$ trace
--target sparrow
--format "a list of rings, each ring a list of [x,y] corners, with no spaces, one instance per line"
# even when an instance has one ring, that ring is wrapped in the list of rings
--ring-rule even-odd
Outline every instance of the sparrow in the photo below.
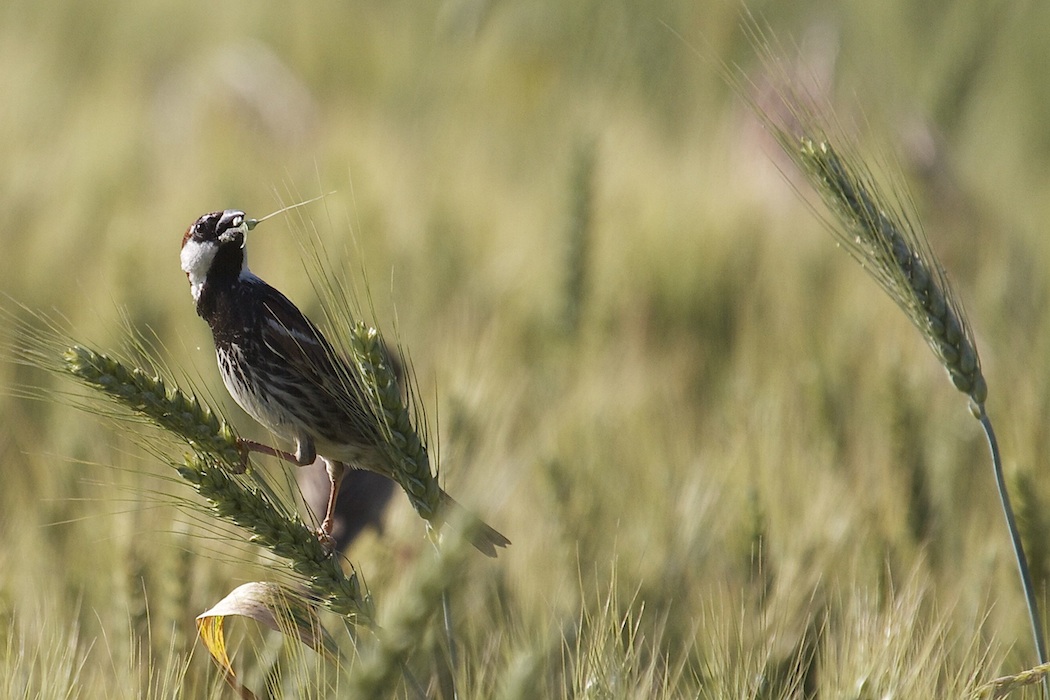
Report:
[[[249,451],[272,455],[301,466],[312,464],[320,455],[330,480],[327,508],[318,536],[330,545],[336,501],[347,467],[371,471],[396,480],[397,474],[382,448],[384,437],[382,425],[365,396],[359,370],[336,350],[321,331],[284,295],[249,270],[246,253],[246,235],[258,222],[239,210],[229,209],[204,214],[184,233],[180,257],[182,270],[186,273],[197,312],[211,328],[219,369],[225,386],[237,404],[273,434],[296,445],[293,453],[253,441],[238,439],[245,461]],[[430,468],[427,493],[437,495],[427,501],[406,490],[418,513],[438,529],[459,506],[438,484]],[[511,544],[507,538],[482,522],[472,529],[472,544],[486,556],[496,557],[496,548]]]

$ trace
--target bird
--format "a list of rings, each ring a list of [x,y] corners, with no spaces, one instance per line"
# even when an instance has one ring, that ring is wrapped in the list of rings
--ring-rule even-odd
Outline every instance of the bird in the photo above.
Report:
[[[201,215],[184,233],[180,256],[181,268],[186,274],[197,312],[211,328],[220,375],[230,395],[242,409],[276,436],[296,445],[292,453],[240,437],[238,442],[245,463],[251,451],[277,457],[302,467],[322,458],[330,481],[327,507],[317,535],[331,547],[336,498],[348,467],[370,471],[397,480],[399,473],[384,450],[384,427],[364,393],[362,372],[342,355],[289,298],[254,274],[247,265],[246,236],[262,219],[249,219],[242,210],[228,209]],[[437,530],[462,507],[439,486],[427,460],[424,490],[401,483],[417,512]],[[510,545],[509,539],[480,520],[470,530],[471,543],[486,556],[495,557],[498,549]]]

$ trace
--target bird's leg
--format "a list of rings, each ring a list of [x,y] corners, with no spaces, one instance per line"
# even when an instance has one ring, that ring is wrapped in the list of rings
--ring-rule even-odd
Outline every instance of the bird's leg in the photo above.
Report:
[[[299,438],[296,442],[296,451],[292,453],[274,448],[266,444],[244,439],[238,439],[238,446],[241,452],[242,460],[247,464],[248,453],[253,451],[277,457],[301,467],[312,464],[316,461],[317,453],[313,441],[308,438]],[[324,459],[331,486],[326,513],[319,530],[318,536],[323,545],[330,550],[334,550],[335,542],[331,534],[334,524],[333,516],[338,493],[346,468],[344,463]]]
[[[326,470],[330,479],[330,490],[326,512],[320,528],[320,537],[324,540],[332,541],[332,532],[334,521],[334,513],[339,490],[346,471],[346,465],[342,462],[324,459]]]
[[[237,443],[242,459],[242,465],[247,466],[249,452],[256,452],[276,457],[300,466],[306,466],[313,463],[316,459],[316,453],[311,440],[298,440],[295,453],[280,450],[262,443],[238,437]]]
[[[241,457],[242,465],[246,466],[249,458],[249,453],[256,452],[277,457],[284,460],[293,462],[297,461],[295,455],[285,451],[276,449],[268,445],[247,439],[237,438],[237,444]]]

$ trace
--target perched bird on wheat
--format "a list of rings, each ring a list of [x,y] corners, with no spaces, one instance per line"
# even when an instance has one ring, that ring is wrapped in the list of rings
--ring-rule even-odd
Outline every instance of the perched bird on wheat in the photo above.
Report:
[[[437,529],[463,509],[439,486],[426,450],[414,428],[379,333],[360,323],[353,325],[348,343],[351,357],[337,351],[321,331],[287,297],[249,271],[246,255],[245,236],[259,222],[234,209],[203,214],[186,232],[182,239],[181,267],[187,275],[196,311],[211,327],[220,373],[230,394],[245,411],[276,435],[295,444],[293,453],[248,440],[239,441],[246,457],[252,451],[276,456],[302,467],[322,458],[331,483],[319,535],[331,543],[337,497],[348,466],[370,471],[395,480],[405,491],[420,516]],[[472,545],[490,557],[510,541],[485,523],[475,522],[469,529]]]

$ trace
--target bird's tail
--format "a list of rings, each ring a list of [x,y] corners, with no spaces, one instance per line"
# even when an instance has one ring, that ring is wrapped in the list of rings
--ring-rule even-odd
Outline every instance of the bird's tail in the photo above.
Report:
[[[482,553],[489,557],[495,558],[497,554],[497,548],[504,548],[512,543],[505,536],[484,522],[457,502],[445,491],[441,490],[441,507],[440,522],[447,522],[452,521],[456,526],[464,529],[467,537],[472,545]]]

